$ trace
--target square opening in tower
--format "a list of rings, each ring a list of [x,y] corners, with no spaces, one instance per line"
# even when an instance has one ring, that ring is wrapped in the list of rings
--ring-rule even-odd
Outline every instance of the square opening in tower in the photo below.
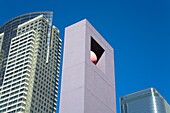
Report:
[[[91,37],[91,47],[90,56],[90,60],[95,64],[97,64],[105,50],[95,41],[93,37]]]

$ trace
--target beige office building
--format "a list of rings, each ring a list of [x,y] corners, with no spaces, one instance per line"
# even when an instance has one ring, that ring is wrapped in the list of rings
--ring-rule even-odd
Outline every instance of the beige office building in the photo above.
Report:
[[[61,46],[62,41],[59,37],[59,31],[56,27],[52,25],[52,12],[37,12],[33,13],[30,13],[22,15],[12,19],[3,25],[0,29],[0,61],[1,65],[0,70],[0,113],[55,113],[56,111],[57,105],[58,87],[60,66]]]

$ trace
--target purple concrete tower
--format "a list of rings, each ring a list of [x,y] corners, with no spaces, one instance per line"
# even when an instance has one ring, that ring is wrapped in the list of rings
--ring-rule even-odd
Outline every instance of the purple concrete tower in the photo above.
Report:
[[[61,90],[60,113],[116,113],[116,109],[115,86],[114,63],[113,49],[95,29],[86,19],[83,20],[68,27],[65,30],[64,50],[63,63]]]

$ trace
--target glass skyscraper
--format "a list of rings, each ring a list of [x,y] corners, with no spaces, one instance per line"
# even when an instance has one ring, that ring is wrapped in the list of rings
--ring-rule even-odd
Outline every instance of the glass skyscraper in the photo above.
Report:
[[[56,113],[57,104],[58,88],[60,65],[61,47],[62,42],[59,36],[59,31],[56,27],[52,25],[52,19],[53,15],[52,12],[33,12],[35,13],[30,13],[22,15],[12,19],[0,27],[0,113],[14,113],[18,112],[23,113]]]
[[[160,94],[157,90],[153,88],[148,88],[150,89],[147,89],[131,94],[121,97],[120,102],[121,100],[121,113],[170,113],[170,106],[166,101]]]

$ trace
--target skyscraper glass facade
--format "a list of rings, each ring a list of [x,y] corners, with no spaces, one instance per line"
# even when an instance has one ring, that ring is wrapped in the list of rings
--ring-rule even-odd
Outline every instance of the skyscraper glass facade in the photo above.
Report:
[[[152,88],[148,88],[150,89],[143,90],[132,94],[130,94],[126,96],[121,97],[121,113],[170,113],[170,107],[168,103],[166,101],[159,93],[156,89]]]
[[[59,30],[54,26],[52,26],[52,12],[34,12],[36,13],[31,13],[19,16],[9,21],[3,25],[0,29],[0,67],[1,65],[0,72],[0,112],[11,113],[15,112],[32,113],[52,113],[56,111],[58,90],[59,74],[60,66],[61,46],[62,42],[59,36]]]

